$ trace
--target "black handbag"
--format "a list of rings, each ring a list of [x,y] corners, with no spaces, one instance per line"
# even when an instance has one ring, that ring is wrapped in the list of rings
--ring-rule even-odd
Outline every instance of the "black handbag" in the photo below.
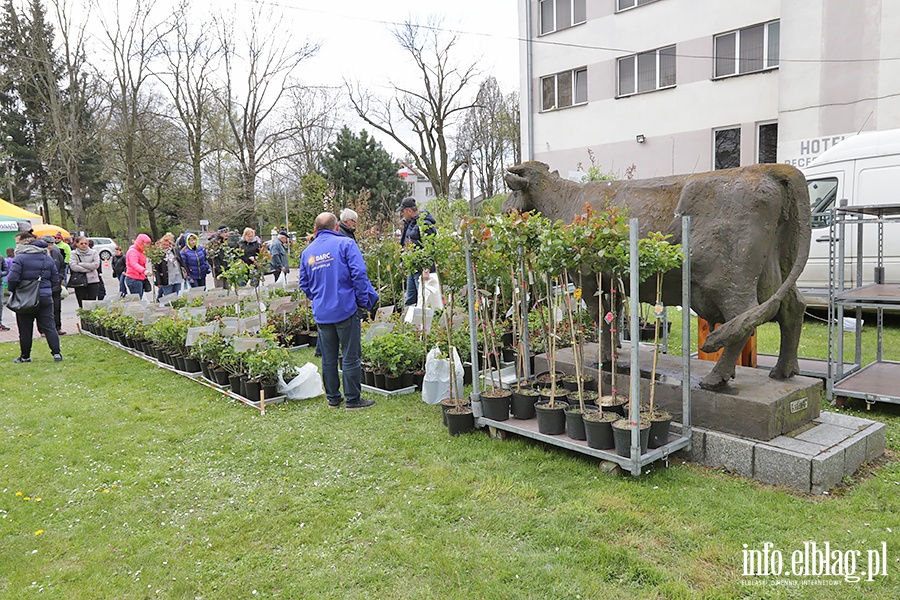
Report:
[[[67,287],[82,287],[88,285],[87,278],[87,273],[83,272],[79,272],[71,271],[68,282]]]
[[[44,270],[44,265],[42,262],[42,267],[38,279],[21,281],[19,283],[13,291],[7,305],[10,310],[18,313],[29,314],[35,313],[39,310],[40,300],[39,292]]]
[[[150,279],[144,279],[143,282],[143,291],[145,292],[149,292],[152,290],[152,286],[149,280]]]
[[[87,272],[77,272],[73,270],[70,273],[68,282],[67,287],[82,287],[88,285],[87,276]],[[76,253],[76,258],[79,263],[81,262],[80,258]]]

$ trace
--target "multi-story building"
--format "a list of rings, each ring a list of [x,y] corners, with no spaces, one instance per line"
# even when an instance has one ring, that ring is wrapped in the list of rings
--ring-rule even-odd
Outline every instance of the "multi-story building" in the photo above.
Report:
[[[543,161],[565,176],[592,165],[588,150],[602,170],[624,176],[630,166],[637,178],[706,171],[763,162],[786,162],[802,167],[839,140],[862,131],[900,128],[900,0],[519,0],[519,20],[521,37],[522,141],[524,158]]]

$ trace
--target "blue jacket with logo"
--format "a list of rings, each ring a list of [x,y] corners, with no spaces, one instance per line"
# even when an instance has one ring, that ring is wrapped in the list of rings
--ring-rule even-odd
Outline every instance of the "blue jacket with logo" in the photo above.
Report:
[[[334,231],[321,230],[301,255],[299,282],[301,290],[311,299],[313,315],[317,323],[326,324],[336,323],[346,320],[361,308],[371,310],[376,304],[379,297],[368,277],[365,263],[359,249],[353,240]]]

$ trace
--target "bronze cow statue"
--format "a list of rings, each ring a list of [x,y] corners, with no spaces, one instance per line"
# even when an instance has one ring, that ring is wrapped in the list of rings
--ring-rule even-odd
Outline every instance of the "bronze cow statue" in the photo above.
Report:
[[[630,217],[638,218],[641,237],[654,230],[672,235],[672,243],[681,243],[681,215],[691,216],[691,308],[712,325],[723,324],[708,336],[701,350],[709,352],[725,349],[712,371],[699,384],[706,389],[721,389],[735,376],[735,366],[742,349],[756,327],[774,319],[780,326],[780,353],[770,377],[781,380],[799,374],[798,351],[805,305],[795,283],[807,261],[811,235],[810,206],[805,178],[796,168],[783,164],[767,164],[689,175],[663,177],[643,180],[595,181],[582,184],[563,179],[541,162],[529,162],[509,168],[505,178],[511,192],[503,206],[504,210],[536,211],[553,220],[571,221],[587,203],[599,210],[611,205],[626,207]],[[681,272],[667,274],[665,304],[680,304]],[[653,303],[652,295],[641,299]]]

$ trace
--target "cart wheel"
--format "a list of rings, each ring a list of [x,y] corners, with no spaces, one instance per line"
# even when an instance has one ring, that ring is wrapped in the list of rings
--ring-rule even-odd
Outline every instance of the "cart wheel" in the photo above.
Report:
[[[844,408],[846,400],[846,397],[842,396],[835,396],[834,401],[836,407],[840,408]]]
[[[498,440],[502,441],[506,439],[507,433],[505,430],[499,429],[493,426],[489,426],[488,430],[490,438],[494,440]]]
[[[598,465],[599,469],[606,474],[617,475],[621,474],[621,469],[619,464],[613,461],[601,460]]]

